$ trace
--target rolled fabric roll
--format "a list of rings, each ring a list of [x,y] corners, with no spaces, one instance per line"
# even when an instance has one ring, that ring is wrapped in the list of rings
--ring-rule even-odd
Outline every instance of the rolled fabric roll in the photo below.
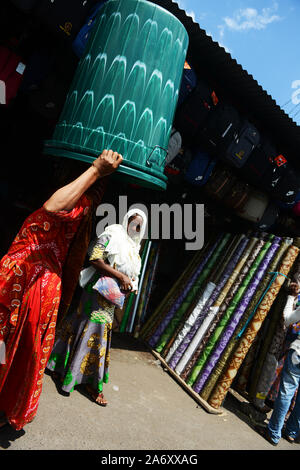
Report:
[[[190,263],[186,267],[181,274],[173,286],[167,294],[156,308],[154,312],[150,316],[147,321],[143,326],[141,330],[141,334],[142,338],[146,340],[150,338],[156,328],[161,321],[164,316],[164,311],[167,315],[169,309],[174,301],[178,292],[179,287],[183,285],[184,281],[189,277],[189,273],[198,265],[199,261],[203,255],[207,251],[208,245],[207,243],[199,252],[196,252]]]
[[[274,316],[273,322],[270,329],[270,340],[269,344],[264,341],[261,353],[260,354],[258,367],[260,366],[255,382],[251,383],[251,385],[249,393],[253,404],[258,407],[263,407],[268,393],[276,376],[276,369],[278,365],[279,355],[283,348],[284,340],[286,335],[287,329],[284,324],[282,314],[288,293],[282,288],[276,301]],[[300,283],[300,256],[299,254],[291,270],[292,271],[289,277],[293,282]],[[286,279],[284,287],[290,282]],[[293,240],[294,247],[298,240]]]
[[[244,235],[238,238],[238,245],[232,254],[227,265],[226,265],[220,281],[212,293],[209,300],[201,312],[200,307],[198,303],[192,313],[194,321],[189,329],[185,332],[184,337],[170,359],[169,365],[173,370],[182,357],[184,352],[190,343],[192,339],[201,326],[210,316],[210,309],[216,300],[220,292],[226,283],[233,270],[237,263],[249,240]]]
[[[198,346],[192,358],[187,365],[186,368],[188,371],[189,377],[192,373],[193,367],[194,367],[206,346],[217,325],[225,313],[228,307],[238,293],[238,292],[250,268],[257,257],[260,251],[265,244],[265,240],[257,240],[249,256],[245,262],[232,290],[234,294],[231,298],[230,302],[226,301],[224,303],[218,312],[215,318],[213,323],[210,327],[206,333],[204,337]],[[194,377],[190,382],[191,385],[194,383]],[[189,382],[188,378],[187,383]]]
[[[258,240],[257,238],[253,238],[248,243],[233,271],[215,302],[211,307],[205,321],[197,330],[193,328],[190,338],[191,338],[186,350],[175,368],[176,373],[180,374],[184,381],[186,379],[191,369],[194,358],[194,354],[198,347],[200,347],[204,341],[203,336],[207,341],[216,324],[216,320],[219,315],[220,307],[225,303],[225,299],[229,298],[232,292],[232,299],[233,295],[233,287],[246,262]],[[196,356],[194,361],[196,363]]]
[[[194,318],[193,312],[197,305],[197,303],[201,302],[201,298],[207,288],[211,291],[209,296],[204,303],[202,309],[208,303],[214,290],[209,288],[208,287],[208,284],[213,283],[215,288],[217,281],[221,276],[224,269],[225,269],[226,259],[231,252],[234,246],[236,239],[239,237],[237,236],[231,236],[227,243],[225,248],[220,255],[215,261],[211,270],[206,280],[207,286],[204,282],[202,288],[199,292],[199,296],[197,295],[185,310],[181,318],[172,334],[169,338],[161,353],[162,357],[166,358],[169,354],[170,349],[173,348],[174,342],[178,343],[178,335],[182,335],[182,330],[189,320],[191,314]]]
[[[198,360],[187,384],[191,385],[194,383],[193,389],[198,393],[199,393],[209,374],[215,364],[215,357],[218,359],[219,355],[218,350],[212,360],[212,364],[205,370],[204,368],[210,360],[213,350],[216,346],[222,334],[224,334],[224,330],[232,319],[235,312],[247,291],[247,289],[260,264],[272,246],[271,242],[266,242],[262,249],[260,250],[259,254],[250,268],[242,284],[223,317],[217,326],[211,338],[201,356]],[[277,243],[276,250],[279,246]],[[200,377],[198,377],[200,372],[201,372]]]
[[[155,347],[156,343],[158,342],[160,337],[168,325],[170,321],[173,317],[178,307],[179,307],[200,274],[206,264],[211,257],[214,251],[220,242],[222,238],[222,233],[213,244],[209,246],[203,257],[190,274],[186,279],[182,279],[183,288],[178,287],[175,291],[175,298],[168,309],[163,319],[164,320],[160,320],[154,332],[150,338],[149,338],[148,342],[151,347]],[[180,289],[178,296],[178,288]]]
[[[218,362],[222,354],[236,330],[242,317],[251,301],[259,284],[262,280],[276,252],[279,248],[279,239],[277,243],[273,243],[262,258],[261,261],[255,270],[253,278],[236,310],[234,312],[226,326],[205,368],[201,374],[200,380],[198,380],[196,385],[201,397],[206,400],[209,396],[216,382],[217,378],[215,375],[208,383],[208,379],[214,368]]]
[[[209,273],[214,263],[218,258],[220,254],[226,245],[229,239],[231,234],[225,234],[225,235],[212,254],[206,265],[204,265],[203,269],[192,286],[184,300],[181,304],[177,311],[173,314],[165,330],[162,334],[154,349],[158,352],[161,352],[165,345],[168,339],[174,331],[183,314],[190,305],[190,303],[196,301],[199,294],[201,295],[201,292],[199,292]],[[154,346],[153,342],[150,344]]]
[[[299,247],[291,246],[288,250],[279,268],[276,278],[258,308],[251,322],[244,333],[242,338],[231,359],[225,372],[220,378],[212,394],[209,398],[208,402],[212,407],[216,408],[220,407],[233,381],[242,362],[245,357],[265,318],[274,300],[285,280],[285,276],[287,276],[299,252]]]
[[[278,267],[278,264],[289,246],[285,240],[283,240],[280,245],[279,249],[272,260],[269,268],[269,272],[265,275],[248,307],[247,308],[239,325],[237,332],[231,340],[222,355],[214,371],[218,377],[223,373],[230,356],[234,348],[238,346],[239,340],[238,335],[241,333],[252,313],[257,306],[259,301],[266,290],[272,278],[271,272],[276,271]],[[239,371],[239,375],[236,380],[234,388],[243,393],[246,389],[249,374],[255,355],[255,345],[257,338],[257,336],[252,344],[252,345],[247,354]]]

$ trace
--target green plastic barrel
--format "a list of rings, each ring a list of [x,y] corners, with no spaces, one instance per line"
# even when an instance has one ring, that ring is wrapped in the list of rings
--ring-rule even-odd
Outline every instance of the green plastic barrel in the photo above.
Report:
[[[164,174],[164,166],[188,44],[188,35],[184,27],[176,17],[164,9],[148,1],[140,0],[109,0],[99,11],[83,56],[78,65],[52,139],[45,142],[43,153],[91,162],[105,149],[110,148],[122,154],[123,162],[114,175],[130,182],[157,189],[165,189],[167,180]]]

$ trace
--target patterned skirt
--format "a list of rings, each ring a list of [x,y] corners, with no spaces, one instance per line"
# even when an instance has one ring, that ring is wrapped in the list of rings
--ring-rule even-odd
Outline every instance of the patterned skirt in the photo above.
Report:
[[[62,377],[63,381],[62,386],[62,390],[66,392],[73,392],[75,385],[86,384],[90,384],[94,389],[100,393],[103,389],[103,383],[108,383],[112,326],[115,306],[106,300],[89,285],[83,291],[77,308],[72,314],[68,315],[61,326],[58,330],[54,346],[49,360],[47,366],[47,370],[54,371]]]

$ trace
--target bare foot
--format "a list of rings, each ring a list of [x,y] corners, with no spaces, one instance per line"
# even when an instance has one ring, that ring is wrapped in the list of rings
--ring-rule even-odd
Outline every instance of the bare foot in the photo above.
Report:
[[[103,406],[107,406],[108,402],[107,401],[104,397],[103,393],[101,393],[103,392],[99,393],[96,399],[96,401],[99,405]]]
[[[92,388],[91,386],[87,385],[86,388],[88,392],[95,401],[97,403],[101,406],[107,406],[108,402],[107,401],[104,397],[103,392],[99,393]]]

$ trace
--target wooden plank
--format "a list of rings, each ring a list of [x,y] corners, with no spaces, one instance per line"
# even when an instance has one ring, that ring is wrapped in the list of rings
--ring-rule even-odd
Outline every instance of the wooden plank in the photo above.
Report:
[[[152,349],[150,349],[146,342],[145,344],[149,349],[152,354],[158,359],[160,360],[164,368],[168,369],[167,370],[191,396],[208,412],[212,414],[218,415],[222,415],[226,414],[222,408],[216,409],[210,406],[206,401],[202,399],[198,393],[197,393],[188,385],[186,383],[178,374],[169,367],[165,360],[161,357],[159,353]]]

